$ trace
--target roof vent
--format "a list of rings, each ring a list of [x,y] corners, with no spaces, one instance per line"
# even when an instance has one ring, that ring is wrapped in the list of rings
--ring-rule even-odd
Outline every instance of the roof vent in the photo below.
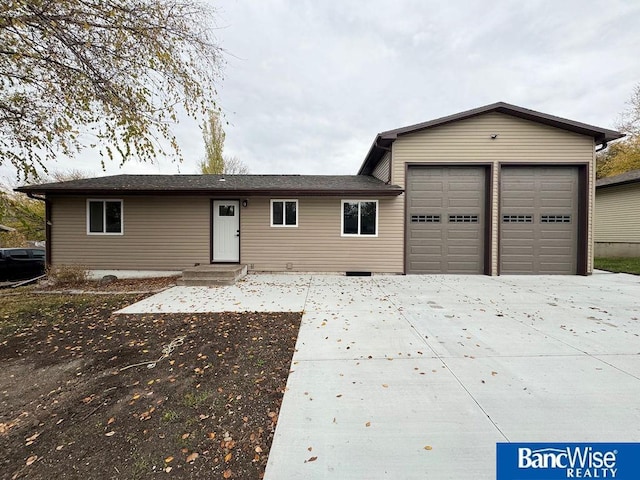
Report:
[[[217,181],[221,182],[225,182],[227,180],[223,177],[222,177]]]

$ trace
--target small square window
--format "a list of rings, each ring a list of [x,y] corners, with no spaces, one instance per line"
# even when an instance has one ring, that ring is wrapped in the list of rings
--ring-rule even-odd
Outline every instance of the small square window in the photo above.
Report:
[[[271,227],[298,227],[298,200],[271,200]]]
[[[540,222],[543,223],[571,223],[571,215],[541,215]]]
[[[420,215],[411,215],[411,223],[440,223],[440,215],[434,214],[424,214]]]
[[[105,234],[120,235],[123,233],[122,224],[122,200],[88,200],[87,215],[87,234]]]
[[[222,217],[229,216],[233,217],[235,214],[235,206],[233,205],[220,205],[219,208],[219,216]]]

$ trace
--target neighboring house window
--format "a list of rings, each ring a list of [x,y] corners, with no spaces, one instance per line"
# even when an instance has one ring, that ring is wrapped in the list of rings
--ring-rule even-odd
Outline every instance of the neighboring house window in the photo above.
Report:
[[[119,235],[123,234],[122,209],[122,200],[87,200],[87,234],[94,234]]]
[[[271,200],[271,227],[298,227],[298,200],[281,200]]]
[[[378,200],[366,201],[360,201],[342,200],[342,236],[377,236],[378,228],[378,216],[377,212]]]

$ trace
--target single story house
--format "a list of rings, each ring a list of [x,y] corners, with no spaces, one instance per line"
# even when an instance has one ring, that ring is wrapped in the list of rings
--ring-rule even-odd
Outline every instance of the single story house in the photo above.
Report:
[[[590,274],[593,267],[593,218],[595,148],[623,135],[617,132],[500,102],[438,119],[377,134],[356,176],[262,175],[120,175],[22,187],[17,190],[46,200],[48,262],[52,264],[82,264],[92,269],[178,270],[197,264],[229,262],[247,264],[249,271],[360,272],[408,274],[450,273],[469,274]]]
[[[596,182],[594,227],[595,241],[595,257],[640,257],[640,170],[634,170],[618,175],[601,179]]]

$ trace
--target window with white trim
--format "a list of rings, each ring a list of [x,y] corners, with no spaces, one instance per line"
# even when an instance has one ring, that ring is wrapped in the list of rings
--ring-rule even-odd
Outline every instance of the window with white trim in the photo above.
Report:
[[[291,200],[285,199],[271,199],[271,227],[298,227],[298,200],[292,199]]]
[[[377,236],[378,228],[378,200],[359,201],[351,200],[342,200],[342,207],[341,236]]]
[[[99,200],[89,199],[87,202],[87,234],[92,235],[123,235],[122,200]]]

